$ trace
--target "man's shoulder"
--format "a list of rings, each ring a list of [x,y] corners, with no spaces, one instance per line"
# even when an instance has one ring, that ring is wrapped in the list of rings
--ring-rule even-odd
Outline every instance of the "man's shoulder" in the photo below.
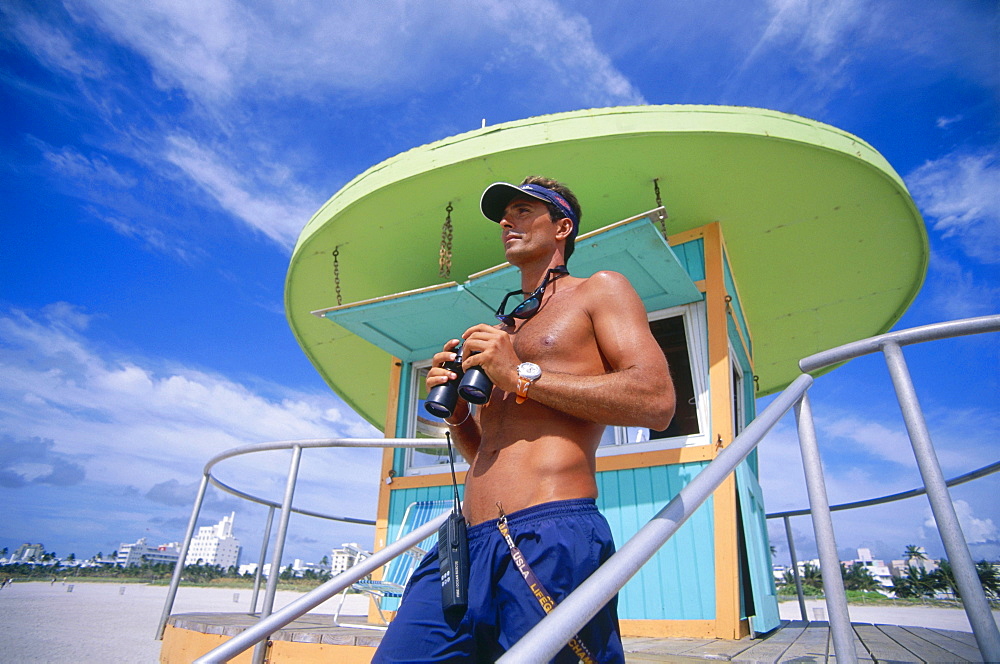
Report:
[[[623,307],[642,306],[640,298],[636,291],[626,276],[619,272],[608,270],[602,270],[585,279],[579,290],[580,300],[583,306],[594,311],[604,311],[619,310]]]
[[[618,272],[607,270],[603,270],[595,273],[589,277],[585,278],[584,286],[589,290],[596,292],[619,292],[625,289],[632,291],[634,289],[626,276]]]

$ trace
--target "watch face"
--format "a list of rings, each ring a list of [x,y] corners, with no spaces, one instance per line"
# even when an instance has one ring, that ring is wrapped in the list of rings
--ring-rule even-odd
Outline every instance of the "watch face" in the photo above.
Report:
[[[526,362],[518,365],[518,372],[519,376],[528,380],[535,380],[541,376],[541,369],[536,363]]]

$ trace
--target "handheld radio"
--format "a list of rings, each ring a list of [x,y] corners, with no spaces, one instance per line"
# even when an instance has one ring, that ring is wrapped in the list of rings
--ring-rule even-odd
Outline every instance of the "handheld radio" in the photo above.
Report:
[[[467,524],[461,511],[450,433],[446,431],[446,435],[454,489],[454,502],[453,511],[439,529],[437,547],[438,553],[443,607],[445,610],[466,608],[468,600],[469,554],[467,536]]]

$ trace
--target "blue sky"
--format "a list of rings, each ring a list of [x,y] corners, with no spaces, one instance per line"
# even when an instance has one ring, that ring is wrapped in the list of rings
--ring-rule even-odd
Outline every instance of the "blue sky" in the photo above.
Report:
[[[181,539],[202,467],[211,455],[245,443],[303,438],[368,436],[377,433],[330,393],[301,353],[284,320],[283,279],[295,237],[315,210],[355,175],[398,152],[480,126],[560,111],[625,104],[722,104],[764,107],[820,120],[855,134],[876,147],[904,178],[926,221],[933,256],[922,292],[896,328],[1000,312],[1000,68],[998,3],[990,1],[813,0],[599,1],[286,2],[69,0],[9,1],[0,8],[2,221],[0,282],[0,547],[40,541],[59,554],[87,557],[143,536],[155,544]],[[881,360],[867,357],[817,382],[812,394],[832,503],[913,489],[919,478]],[[997,460],[1000,423],[997,340],[983,336],[908,351],[946,477],[956,476]],[[364,450],[308,454],[296,503],[321,511],[373,519],[379,455]],[[942,556],[925,498],[834,517],[841,550],[868,545],[878,557],[898,558],[908,543]],[[761,447],[761,478],[769,512],[807,506],[793,424],[789,417]],[[1000,558],[998,477],[954,489],[956,505],[976,557]],[[342,541],[372,542],[371,529],[294,517],[286,556],[317,560]],[[264,510],[210,489],[204,524],[237,510],[235,529],[246,546],[245,560],[256,560]],[[275,498],[281,495],[286,456],[259,464],[226,466],[222,479]],[[800,558],[816,555],[808,518],[793,521]],[[771,529],[779,561],[788,557],[783,532]]]

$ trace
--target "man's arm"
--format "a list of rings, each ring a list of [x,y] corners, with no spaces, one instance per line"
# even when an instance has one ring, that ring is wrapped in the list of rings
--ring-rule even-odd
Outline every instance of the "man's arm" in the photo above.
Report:
[[[652,335],[641,300],[623,274],[599,271],[581,289],[582,304],[591,318],[598,348],[610,367],[608,372],[597,375],[573,375],[543,368],[543,375],[530,387],[529,398],[549,407],[582,419],[609,425],[646,427],[656,430],[666,429],[672,419],[675,406],[675,394],[664,354]],[[482,353],[472,356],[474,364],[481,364],[498,388],[511,392],[516,390],[517,378],[516,367],[520,362],[507,333],[485,325],[479,325],[466,332],[467,341],[475,339],[474,346]]]

